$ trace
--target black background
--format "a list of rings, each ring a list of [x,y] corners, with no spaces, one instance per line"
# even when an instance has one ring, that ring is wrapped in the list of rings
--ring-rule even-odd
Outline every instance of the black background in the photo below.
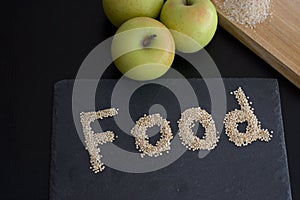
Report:
[[[0,70],[1,80],[1,109],[0,114],[2,143],[1,148],[1,199],[48,199],[49,170],[53,87],[54,83],[63,79],[71,79],[75,78],[77,71],[86,55],[100,42],[113,35],[116,30],[105,17],[102,10],[101,0],[29,0],[25,1],[14,1],[1,5],[1,66]],[[206,49],[214,60],[218,67],[223,77],[250,77],[277,78],[279,82],[285,133],[293,198],[300,199],[300,168],[299,155],[300,129],[299,125],[300,105],[300,90],[293,85],[220,27],[218,27],[217,33]],[[111,67],[104,73],[104,78],[117,78],[121,75],[115,68]],[[196,77],[188,68],[183,70],[184,74],[190,77]]]

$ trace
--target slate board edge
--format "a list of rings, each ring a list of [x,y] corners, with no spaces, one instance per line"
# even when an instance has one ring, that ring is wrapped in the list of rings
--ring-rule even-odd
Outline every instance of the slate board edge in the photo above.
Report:
[[[281,101],[280,93],[279,88],[278,80],[276,78],[275,80],[275,84],[277,88],[276,93],[277,91],[278,102],[279,110],[278,110],[280,118],[280,125],[277,125],[282,127],[283,134],[281,134],[280,138],[282,142],[282,151],[284,155],[285,159],[285,161],[287,168],[286,168],[287,170],[286,175],[287,173],[288,182],[291,183],[290,180],[289,167],[287,158],[287,154],[285,138],[285,133],[283,120],[282,116]],[[289,196],[293,199],[292,195],[291,186],[289,183]]]

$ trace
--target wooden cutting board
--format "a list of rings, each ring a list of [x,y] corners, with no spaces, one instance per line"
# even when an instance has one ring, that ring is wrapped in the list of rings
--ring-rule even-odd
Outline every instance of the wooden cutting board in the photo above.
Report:
[[[293,83],[300,89],[300,0],[289,0],[285,1],[281,0],[271,0],[271,9],[272,15],[265,20],[262,24],[257,25],[255,29],[247,28],[243,25],[241,25],[230,21],[221,9],[220,6],[223,2],[223,0],[212,0],[216,7],[219,18],[219,24],[226,30],[235,37],[259,56]]]

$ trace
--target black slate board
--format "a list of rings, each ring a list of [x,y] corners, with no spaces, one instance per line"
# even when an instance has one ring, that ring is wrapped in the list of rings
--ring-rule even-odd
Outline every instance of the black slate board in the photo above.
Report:
[[[283,200],[292,199],[291,195],[281,113],[279,93],[277,81],[273,79],[224,79],[227,96],[227,112],[239,107],[234,97],[228,92],[236,90],[240,85],[252,101],[255,112],[263,127],[274,131],[272,140],[268,143],[258,141],[246,147],[239,148],[229,141],[227,136],[223,132],[217,147],[202,159],[198,159],[198,153],[187,151],[177,160],[165,168],[152,172],[135,174],[123,172],[107,167],[102,173],[95,175],[89,168],[89,157],[75,129],[72,113],[72,92],[74,80],[66,80],[58,82],[55,86],[54,97],[52,142],[52,153],[50,185],[50,199],[56,200],[61,199],[133,199],[208,199],[213,200],[228,199]],[[178,132],[176,123],[180,116],[180,110],[172,94],[156,85],[136,92],[131,99],[130,114],[135,120],[144,114],[151,105],[159,103],[166,106],[167,118],[171,123],[173,133]],[[110,96],[117,80],[101,80],[99,84],[99,90],[96,95],[96,106],[95,110],[110,107]],[[210,103],[204,82],[200,79],[190,79],[189,81],[196,92],[201,107],[210,112]],[[134,140],[129,136],[116,131],[115,134],[119,136],[116,144],[122,148],[134,152]],[[114,129],[109,120],[106,124],[109,129]],[[145,95],[154,95],[153,98],[145,98]]]

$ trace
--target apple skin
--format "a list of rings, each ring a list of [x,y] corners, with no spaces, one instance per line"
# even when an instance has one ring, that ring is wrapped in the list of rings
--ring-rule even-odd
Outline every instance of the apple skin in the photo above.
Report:
[[[166,73],[172,64],[175,56],[175,43],[171,33],[167,27],[160,22],[152,18],[144,17],[136,17],[127,21],[120,26],[112,41],[111,50],[112,57],[117,68],[127,77],[131,79],[143,81],[155,79]]]
[[[160,20],[163,23],[170,29],[174,37],[176,48],[179,51],[185,53],[192,53],[197,51],[203,48],[210,42],[214,35],[217,29],[218,19],[216,10],[214,6],[210,0],[167,0],[163,7],[161,11]],[[188,5],[185,4],[188,2]]]
[[[117,27],[118,27],[123,23],[128,20],[135,17],[139,17],[143,16],[147,17],[156,18],[158,17],[162,7],[164,3],[164,0],[103,0],[102,3],[104,11],[106,15],[111,22],[111,23]]]

